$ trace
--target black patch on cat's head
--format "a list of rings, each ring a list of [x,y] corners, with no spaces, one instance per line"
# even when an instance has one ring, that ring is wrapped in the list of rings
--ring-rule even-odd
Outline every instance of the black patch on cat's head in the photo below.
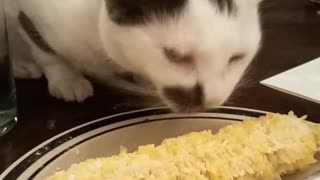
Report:
[[[186,5],[189,0],[105,0],[107,9],[110,17],[112,21],[120,25],[134,25],[143,24],[151,20],[151,17],[154,16],[159,18],[168,17],[174,17],[180,14]]]
[[[174,86],[166,87],[163,89],[163,93],[166,98],[177,107],[183,111],[187,112],[191,110],[193,108],[203,107],[205,98],[203,87],[201,84],[196,84],[195,86],[191,88],[187,88],[180,86]]]
[[[235,3],[234,1],[236,0],[211,0],[211,2],[213,2],[217,7],[220,12],[225,12],[229,15],[235,15],[237,11],[237,8]]]

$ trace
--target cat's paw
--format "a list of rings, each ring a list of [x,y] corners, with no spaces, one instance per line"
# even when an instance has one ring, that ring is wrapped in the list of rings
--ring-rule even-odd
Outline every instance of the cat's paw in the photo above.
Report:
[[[92,85],[88,80],[83,77],[72,77],[74,78],[61,79],[53,81],[49,81],[49,91],[51,95],[57,98],[62,99],[68,102],[81,102],[92,96],[93,96],[94,92]]]
[[[38,79],[42,77],[43,73],[37,65],[31,62],[17,61],[13,61],[13,70],[14,76],[15,78],[26,79]]]

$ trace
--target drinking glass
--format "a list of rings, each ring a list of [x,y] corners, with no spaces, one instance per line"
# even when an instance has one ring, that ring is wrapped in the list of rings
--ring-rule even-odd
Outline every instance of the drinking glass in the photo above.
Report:
[[[5,11],[5,7],[4,0],[0,0],[0,137],[8,132],[14,127],[17,122],[17,112],[16,93],[15,84],[12,69],[10,58],[9,48],[8,33],[6,22]]]

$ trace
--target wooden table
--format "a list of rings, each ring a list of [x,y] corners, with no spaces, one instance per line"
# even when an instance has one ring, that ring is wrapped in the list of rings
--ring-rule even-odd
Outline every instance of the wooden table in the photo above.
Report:
[[[227,105],[257,109],[283,113],[293,110],[299,115],[308,114],[310,120],[320,122],[320,105],[279,92],[263,86],[258,83],[261,80],[304,63],[320,56],[320,16],[317,17],[315,8],[306,0],[266,0],[262,6],[264,39],[262,49],[254,62],[246,78],[250,80],[247,86],[237,89],[232,98],[225,104]],[[121,94],[116,91],[97,88],[96,96],[80,104],[69,104],[56,100],[48,95],[46,80],[42,79],[40,80],[18,80],[17,85],[19,109],[19,122],[15,128],[8,134],[0,139],[0,172],[1,172],[25,153],[45,140],[73,127],[92,120],[109,115],[137,108],[138,107],[128,107],[118,106],[124,103],[128,103],[130,96]]]

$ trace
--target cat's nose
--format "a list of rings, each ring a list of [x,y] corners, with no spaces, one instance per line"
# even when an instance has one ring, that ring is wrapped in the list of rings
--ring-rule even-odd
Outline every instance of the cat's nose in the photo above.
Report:
[[[172,103],[173,103],[177,110],[183,112],[200,112],[205,111],[204,102],[204,95],[203,88],[200,84],[196,84],[194,87],[190,88],[183,87],[181,86],[177,86],[167,87],[163,88],[163,93],[165,97],[168,100]]]

